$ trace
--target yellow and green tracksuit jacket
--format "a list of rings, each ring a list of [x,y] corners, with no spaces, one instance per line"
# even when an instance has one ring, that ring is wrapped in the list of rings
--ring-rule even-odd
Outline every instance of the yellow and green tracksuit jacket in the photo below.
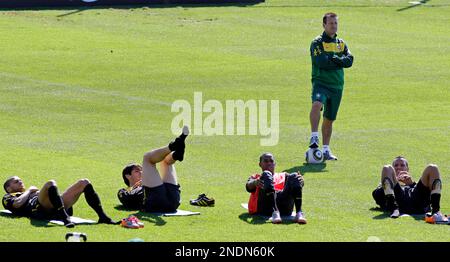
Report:
[[[329,37],[324,31],[323,34],[316,37],[312,42],[310,48],[312,63],[312,85],[318,84],[323,85],[329,88],[333,88],[342,90],[344,85],[344,72],[343,68],[348,68],[352,66],[354,58],[344,41],[338,38],[336,34],[334,38]]]

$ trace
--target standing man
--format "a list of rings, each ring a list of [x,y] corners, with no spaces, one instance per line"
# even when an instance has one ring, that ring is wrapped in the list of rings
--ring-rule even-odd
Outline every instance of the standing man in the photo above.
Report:
[[[352,66],[353,62],[353,57],[347,46],[342,39],[337,38],[338,18],[335,13],[326,13],[323,17],[323,22],[324,32],[313,40],[310,48],[312,63],[312,106],[310,114],[311,133],[310,148],[315,148],[319,147],[319,135],[318,128],[320,120],[320,113],[324,108],[322,128],[324,160],[337,160],[337,157],[332,154],[329,146],[332,133],[332,125],[337,115],[342,95],[344,83],[344,73],[343,68],[348,68]]]

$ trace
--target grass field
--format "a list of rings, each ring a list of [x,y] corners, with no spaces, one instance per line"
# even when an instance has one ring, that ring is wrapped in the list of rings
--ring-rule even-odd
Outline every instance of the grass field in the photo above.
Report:
[[[260,136],[189,136],[185,161],[177,165],[182,192],[182,209],[202,212],[200,216],[167,218],[141,214],[146,228],[137,230],[103,225],[79,226],[72,230],[19,218],[0,216],[0,241],[63,241],[66,231],[87,232],[88,241],[125,241],[137,237],[147,241],[365,241],[372,235],[383,241],[450,241],[450,227],[429,225],[412,217],[393,220],[374,208],[371,192],[378,184],[381,167],[400,154],[408,158],[413,176],[417,181],[426,163],[436,163],[440,168],[443,181],[442,210],[450,214],[450,73],[450,17],[450,4],[444,0],[432,0],[425,5],[398,11],[409,5],[407,0],[377,1],[326,1],[268,0],[262,4],[246,6],[123,7],[117,8],[32,10],[0,10],[0,17],[0,177],[2,181],[12,175],[20,175],[27,185],[41,186],[48,178],[56,179],[61,190],[80,178],[89,177],[101,197],[105,208],[114,219],[121,219],[134,212],[121,210],[115,193],[123,186],[121,171],[124,165],[132,161],[141,161],[143,153],[153,148],[167,144],[173,137],[170,130],[172,120],[176,114],[171,112],[171,104],[180,98],[193,102],[194,92],[203,92],[203,100],[215,99],[225,104],[225,100],[280,100],[280,137],[278,146],[260,147]],[[328,10],[340,15],[339,36],[345,39],[355,57],[354,67],[347,69],[344,96],[333,134],[332,147],[340,161],[325,164],[324,170],[303,166],[304,156],[309,138],[310,82],[311,67],[309,48],[311,40],[322,32],[321,17]],[[293,224],[273,225],[246,215],[240,204],[249,200],[244,185],[249,175],[258,171],[258,155],[264,151],[272,151],[277,158],[278,170],[305,170],[304,209],[309,224],[303,226]],[[188,200],[203,192],[217,199],[214,208],[198,208],[189,205]],[[97,217],[82,197],[75,207],[75,215],[92,219]]]

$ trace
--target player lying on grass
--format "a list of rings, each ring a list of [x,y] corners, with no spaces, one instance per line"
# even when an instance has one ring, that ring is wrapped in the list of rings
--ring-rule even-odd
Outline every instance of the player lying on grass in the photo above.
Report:
[[[295,204],[296,214],[294,221],[301,224],[306,224],[307,222],[301,210],[302,202],[302,189],[304,184],[303,177],[300,173],[295,173],[289,174],[285,172],[279,173],[275,173],[275,167],[276,165],[274,157],[271,153],[264,153],[260,156],[259,165],[262,170],[262,174],[256,174],[250,177],[246,184],[247,191],[251,193],[248,205],[249,214],[256,214],[268,216],[272,215],[272,223],[282,223],[281,215],[286,215],[291,216]]]
[[[98,214],[99,218],[98,223],[113,224],[118,224],[107,216],[103,210],[100,199],[93,187],[91,183],[88,179],[81,179],[71,186],[61,195],[59,195],[57,186],[55,180],[48,180],[40,190],[34,186],[30,186],[27,190],[22,180],[19,176],[14,176],[7,179],[4,184],[4,188],[6,193],[3,198],[3,206],[14,214],[19,216],[23,216],[38,219],[52,219],[63,220],[65,227],[74,227],[69,215],[72,215],[73,210],[72,207],[78,200],[83,192],[89,206]]]
[[[448,218],[440,212],[440,202],[442,183],[441,183],[439,170],[437,166],[433,164],[429,164],[424,170],[418,183],[414,182],[409,170],[408,162],[403,156],[399,156],[394,159],[392,165],[385,165],[382,170],[381,179],[381,183],[372,193],[374,199],[379,206],[391,213],[390,217],[395,218],[399,217],[400,213],[409,214],[422,214],[427,213],[425,220],[429,223],[448,223]]]
[[[144,154],[142,166],[135,163],[127,165],[122,171],[122,175],[124,182],[128,187],[128,189],[120,189],[118,193],[118,198],[125,208],[145,211],[148,212],[175,212],[180,204],[180,185],[178,184],[176,171],[174,165],[176,161],[183,161],[185,150],[185,139],[189,133],[188,127],[184,126],[181,135],[168,145],[148,152]],[[156,167],[156,163],[160,163],[161,176]]]

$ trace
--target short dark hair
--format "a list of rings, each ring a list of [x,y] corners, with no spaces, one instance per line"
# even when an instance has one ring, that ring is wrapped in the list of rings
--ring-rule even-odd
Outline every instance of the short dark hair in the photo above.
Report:
[[[264,157],[268,155],[271,155],[274,160],[274,157],[272,153],[268,152],[264,152],[264,153],[260,155],[259,160],[260,164],[262,162]]]
[[[337,14],[332,12],[327,12],[329,13],[324,14],[323,19],[323,24],[326,24],[327,20],[327,17],[337,17]]]
[[[131,163],[124,167],[124,168],[122,172],[122,176],[124,183],[128,186],[130,186],[130,183],[126,175],[130,175],[134,168],[138,167],[142,167],[139,164],[135,163]]]
[[[406,165],[406,167],[410,167],[408,166],[408,162],[407,159],[403,156],[398,156],[396,157],[395,157],[392,163],[393,166],[394,164],[394,162],[399,159],[404,161]]]
[[[15,177],[13,176],[11,177],[9,177],[4,183],[3,187],[6,193],[9,193],[7,189],[12,181],[13,181]]]

